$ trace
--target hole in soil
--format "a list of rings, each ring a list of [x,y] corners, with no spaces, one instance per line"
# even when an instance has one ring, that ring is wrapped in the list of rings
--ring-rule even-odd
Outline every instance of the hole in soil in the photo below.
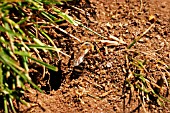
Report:
[[[4,97],[0,96],[0,106],[1,104],[0,109],[0,113],[2,109],[3,110],[4,107],[3,104],[4,106],[3,102],[3,98]]]
[[[43,90],[48,94],[50,94],[50,91],[54,90],[58,90],[61,85],[62,82],[64,78],[63,77],[61,67],[61,61],[59,61],[58,66],[58,71],[57,72],[49,69],[48,71],[49,73],[48,77],[47,75],[45,79],[46,80],[45,85],[42,85],[41,88]]]
[[[62,81],[63,81],[63,77],[61,67],[61,61],[60,59],[58,66],[58,72],[52,71],[53,70],[49,70],[50,75],[50,79],[49,83],[51,87],[51,90],[58,90],[61,85]]]

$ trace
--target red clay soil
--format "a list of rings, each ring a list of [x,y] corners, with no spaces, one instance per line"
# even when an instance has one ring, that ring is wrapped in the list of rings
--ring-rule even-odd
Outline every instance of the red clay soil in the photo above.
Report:
[[[132,84],[136,84],[138,81],[129,75],[127,75],[128,71],[138,72],[142,70],[137,70],[135,66],[126,61],[132,62],[130,59],[135,59],[143,61],[146,61],[145,70],[147,73],[147,78],[152,79],[155,84],[159,85],[158,82],[163,75],[168,82],[170,79],[170,69],[163,70],[165,66],[170,66],[170,1],[168,0],[90,0],[83,1],[82,1],[61,7],[61,9],[76,19],[81,20],[83,24],[105,37],[105,40],[113,41],[118,40],[117,42],[96,42],[104,39],[84,28],[72,26],[67,24],[61,24],[60,27],[66,30],[70,34],[80,39],[81,43],[72,37],[66,36],[63,34],[51,34],[56,36],[55,42],[58,48],[62,48],[62,51],[73,57],[70,58],[66,56],[61,56],[62,60],[55,65],[59,67],[59,72],[53,72],[49,71],[49,73],[43,81],[44,85],[40,84],[41,88],[45,91],[43,94],[36,91],[30,88],[24,97],[29,104],[28,108],[21,105],[19,111],[22,113],[74,113],[82,112],[93,113],[124,113],[139,112],[170,113],[170,104],[164,101],[164,105],[160,105],[157,98],[151,96],[148,101],[146,95],[133,87],[128,87],[125,81],[130,80]],[[170,97],[164,93],[169,91],[166,86],[167,85],[164,80],[160,93],[166,98],[170,100]],[[128,45],[132,43],[135,38],[139,37],[143,33],[144,33],[141,39],[129,50],[126,49]],[[79,65],[77,60],[89,46],[90,50],[84,55],[84,59]],[[162,61],[167,65],[163,65],[156,61]],[[94,51],[90,48],[94,46]],[[159,70],[157,67],[163,67]],[[148,29],[149,29],[145,34],[144,32]],[[129,60],[127,60],[127,54]]]

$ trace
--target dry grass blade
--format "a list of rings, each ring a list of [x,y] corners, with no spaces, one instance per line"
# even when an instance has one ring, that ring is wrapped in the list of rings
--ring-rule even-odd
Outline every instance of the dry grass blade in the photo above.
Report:
[[[127,47],[129,49],[137,42],[150,30],[155,24],[151,24],[149,28],[142,33],[139,37],[135,38],[131,44]]]
[[[122,45],[120,43],[116,41],[104,40],[99,40],[99,41],[107,46],[117,46]]]
[[[127,43],[122,40],[112,35],[110,35],[109,38],[113,40],[117,41],[122,44],[126,44]]]

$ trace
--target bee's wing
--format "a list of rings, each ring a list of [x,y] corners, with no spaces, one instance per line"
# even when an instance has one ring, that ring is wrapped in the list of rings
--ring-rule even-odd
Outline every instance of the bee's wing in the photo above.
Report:
[[[79,58],[74,61],[74,66],[78,66],[79,64],[83,62],[84,58],[84,55],[81,55]]]
[[[84,58],[84,56],[88,53],[89,49],[85,49],[85,50],[77,59],[76,58],[74,62],[74,66],[78,66],[79,64],[83,62]]]

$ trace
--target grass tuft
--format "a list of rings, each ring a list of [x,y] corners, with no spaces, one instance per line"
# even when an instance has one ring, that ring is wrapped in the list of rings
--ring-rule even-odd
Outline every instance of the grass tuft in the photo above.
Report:
[[[47,68],[54,71],[58,71],[58,68],[43,61],[40,52],[43,51],[46,55],[53,51],[57,54],[61,53],[64,54],[61,49],[56,47],[49,34],[47,29],[43,28],[43,26],[57,26],[57,22],[65,20],[72,24],[76,24],[75,23],[72,18],[66,14],[60,11],[56,6],[56,4],[62,5],[64,3],[60,0],[61,1],[55,0],[8,0],[8,1],[4,0],[0,2],[0,94],[3,98],[4,108],[5,113],[8,113],[10,108],[13,113],[17,112],[13,104],[13,101],[20,102],[24,104],[28,104],[23,100],[21,98],[23,94],[27,89],[25,85],[27,83],[42,93],[42,90],[34,83],[33,83],[29,74],[30,71],[29,66],[32,63],[36,63],[41,66],[42,66],[44,70]],[[46,10],[47,5],[52,7],[50,11]],[[41,41],[44,39],[50,43],[47,44]],[[32,54],[36,52],[36,55]],[[66,0],[63,2],[67,2]]]

